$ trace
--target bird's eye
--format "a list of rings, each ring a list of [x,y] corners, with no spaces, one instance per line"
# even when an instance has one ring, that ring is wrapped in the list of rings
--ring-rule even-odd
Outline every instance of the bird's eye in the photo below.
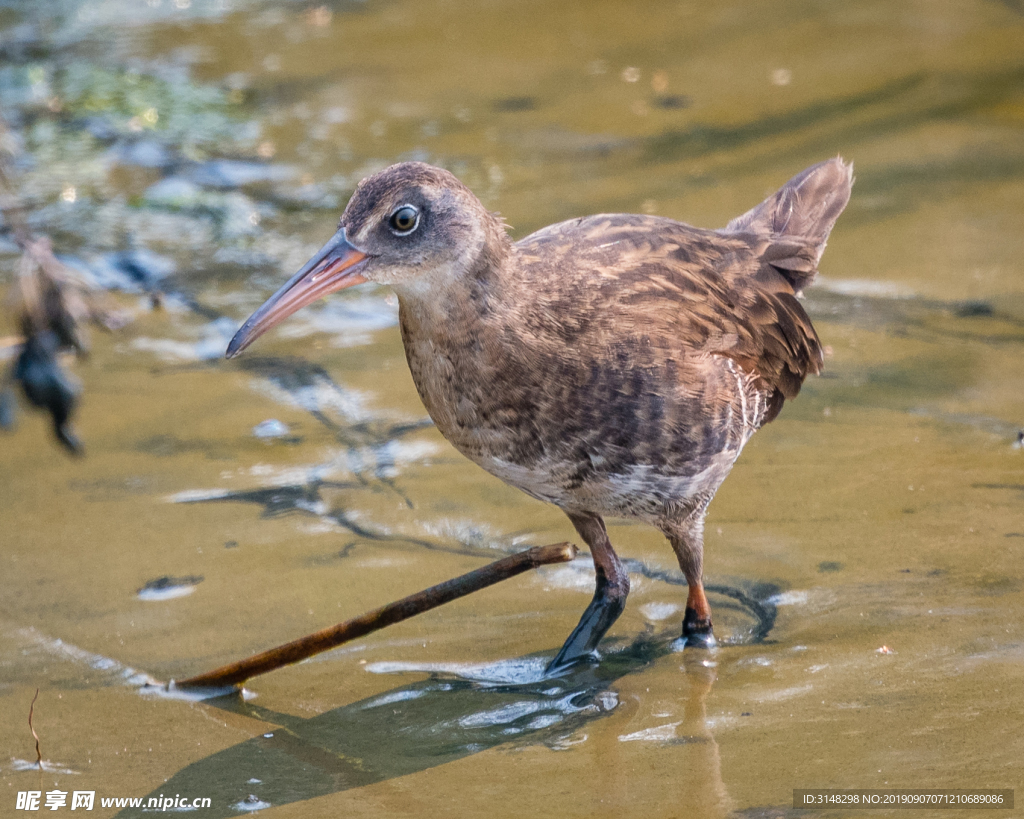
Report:
[[[389,223],[392,229],[399,234],[409,234],[417,228],[419,220],[419,212],[417,208],[411,205],[403,205],[393,212],[390,218]]]

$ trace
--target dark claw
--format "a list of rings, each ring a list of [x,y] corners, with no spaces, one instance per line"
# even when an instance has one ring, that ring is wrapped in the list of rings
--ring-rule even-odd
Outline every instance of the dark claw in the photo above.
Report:
[[[699,618],[695,610],[688,607],[685,612],[683,624],[682,635],[687,647],[708,649],[713,648],[718,644],[714,636],[710,618]]]
[[[564,670],[581,661],[593,659],[597,645],[606,632],[621,614],[625,606],[628,587],[624,590],[613,587],[607,581],[599,580],[595,595],[578,624],[555,657],[546,668],[545,674],[553,674]]]

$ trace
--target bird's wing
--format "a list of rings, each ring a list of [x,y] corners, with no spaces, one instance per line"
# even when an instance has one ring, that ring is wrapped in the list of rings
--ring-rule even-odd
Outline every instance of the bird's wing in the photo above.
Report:
[[[516,320],[538,338],[562,344],[569,355],[575,350],[601,350],[628,357],[623,366],[644,366],[666,358],[682,362],[703,356],[722,356],[733,360],[781,398],[794,398],[807,374],[819,371],[822,359],[819,340],[789,281],[774,267],[771,258],[776,245],[771,238],[742,233],[731,234],[699,229],[658,217],[627,215],[600,215],[549,227],[516,245],[530,275],[514,284],[532,294],[518,303],[531,305]]]

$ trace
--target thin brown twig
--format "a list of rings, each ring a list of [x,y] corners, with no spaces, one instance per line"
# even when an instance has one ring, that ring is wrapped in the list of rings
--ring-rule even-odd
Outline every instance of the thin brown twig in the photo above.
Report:
[[[39,689],[37,688],[34,696],[31,702],[28,720],[30,730],[35,740],[35,746],[37,757],[37,763],[41,771],[44,770],[40,747],[40,740],[32,724],[34,709],[34,705],[39,695]]]
[[[177,681],[172,680],[168,688],[191,689],[236,686],[251,678],[303,660],[349,641],[424,612],[538,566],[571,561],[578,554],[575,545],[565,542],[529,549],[506,557],[480,568],[369,612],[361,616],[204,674]]]

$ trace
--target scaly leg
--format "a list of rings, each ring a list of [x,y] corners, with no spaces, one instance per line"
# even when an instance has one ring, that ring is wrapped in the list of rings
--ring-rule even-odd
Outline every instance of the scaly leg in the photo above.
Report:
[[[590,549],[596,570],[596,587],[593,599],[584,613],[579,623],[547,668],[546,673],[561,671],[581,659],[591,655],[603,636],[623,611],[630,586],[628,575],[610,543],[602,518],[596,514],[586,513],[570,513],[569,517],[578,532]]]
[[[713,647],[715,643],[712,627],[711,610],[704,591],[702,580],[703,558],[703,527],[706,502],[683,521],[673,526],[666,532],[688,584],[687,603],[683,623],[682,635],[686,640],[686,645],[703,648]]]

